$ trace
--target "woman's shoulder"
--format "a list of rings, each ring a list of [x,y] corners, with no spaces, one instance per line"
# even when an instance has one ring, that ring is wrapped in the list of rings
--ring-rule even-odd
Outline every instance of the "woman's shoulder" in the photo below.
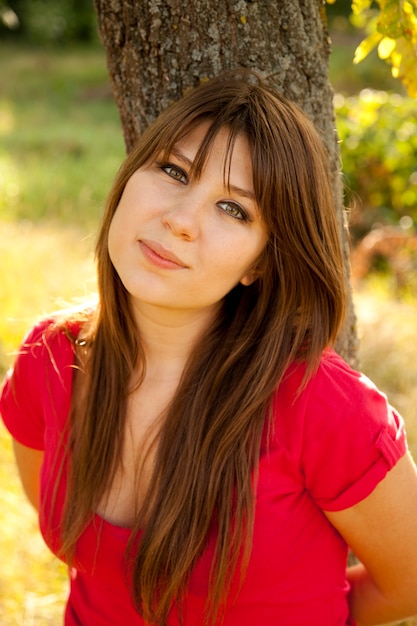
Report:
[[[49,420],[53,421],[56,415],[67,415],[70,403],[75,354],[75,341],[81,326],[74,316],[70,319],[59,315],[45,317],[34,324],[24,337],[13,364],[7,373],[0,390],[0,412],[6,426],[14,438],[24,445],[38,449],[43,449],[45,428]]]
[[[324,351],[317,371],[310,381],[308,393],[310,407],[318,406],[325,416],[332,415],[335,421],[358,421],[363,429],[368,421],[378,421],[382,415],[386,420],[386,414],[391,411],[387,397],[367,375],[351,366],[331,348]]]
[[[304,369],[301,365],[293,365],[277,390],[274,399],[275,441],[286,448],[296,464],[301,468],[306,487],[317,503],[324,509],[335,510],[351,506],[367,495],[406,451],[406,437],[402,418],[389,403],[387,398],[367,376],[353,368],[332,350],[325,350],[316,371],[302,388]]]
[[[348,442],[352,443],[353,448],[367,442],[384,449],[384,454],[389,456],[392,451],[391,441],[396,447],[397,439],[404,437],[404,424],[400,415],[390,404],[385,394],[363,373],[353,368],[332,349],[325,349],[315,373],[304,383],[305,368],[302,364],[292,365],[278,387],[273,399],[273,411],[276,433],[293,448],[296,441],[298,450],[321,450],[329,448],[336,449],[338,441],[341,447],[348,447]]]
[[[24,336],[18,353],[26,353],[29,349],[32,351],[36,351],[40,349],[48,343],[62,336],[66,336],[66,325],[63,321],[54,316],[47,316],[39,319],[31,326]]]
[[[41,380],[47,371],[59,376],[66,367],[72,367],[77,341],[86,319],[85,313],[78,315],[66,315],[62,313],[57,313],[46,316],[36,321],[26,333],[16,354],[15,359],[8,376],[36,379]]]
[[[25,354],[30,353],[33,355],[46,349],[48,350],[55,345],[57,348],[67,346],[74,346],[84,327],[91,318],[91,311],[81,311],[78,313],[73,313],[60,312],[45,316],[36,321],[30,328],[25,335],[21,344],[18,354]]]
[[[331,348],[327,348],[322,353],[317,367],[311,376],[305,381],[306,364],[302,362],[292,364],[288,369],[276,391],[275,398],[281,404],[286,400],[291,407],[300,402],[301,405],[319,403],[321,407],[335,405],[339,411],[345,402],[350,409],[355,402],[362,402],[365,396],[383,395],[372,381],[360,371],[356,370]]]

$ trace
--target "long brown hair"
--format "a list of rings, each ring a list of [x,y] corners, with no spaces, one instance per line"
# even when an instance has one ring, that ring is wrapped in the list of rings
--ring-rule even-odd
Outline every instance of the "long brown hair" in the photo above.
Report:
[[[162,153],[169,154],[176,143],[205,120],[211,123],[193,166],[196,176],[202,170],[211,145],[221,128],[229,130],[229,159],[236,136],[243,133],[249,143],[252,159],[254,192],[270,236],[263,254],[261,276],[250,286],[237,285],[224,299],[216,321],[192,353],[159,434],[155,467],[145,504],[139,512],[130,547],[132,591],[138,609],[148,621],[163,625],[174,602],[180,603],[192,570],[214,532],[215,546],[206,619],[213,624],[228,592],[231,575],[239,563],[243,573],[249,557],[254,516],[254,484],[262,434],[268,421],[271,398],[289,363],[299,359],[306,363],[307,378],[315,371],[323,349],[335,340],[345,310],[345,288],[340,238],[329,179],[326,153],[319,136],[305,115],[294,105],[250,75],[242,73],[238,76],[224,75],[202,84],[164,112],[141,138],[121,168],[110,194],[97,243],[99,304],[87,341],[87,359],[84,375],[88,385],[84,403],[73,408],[71,431],[71,472],[62,529],[65,550],[71,555],[77,540],[113,478],[122,449],[128,383],[133,369],[139,362],[144,372],[146,365],[127,294],[109,258],[107,243],[110,224],[128,179],[139,167],[152,161]],[[144,534],[136,541],[140,529]]]

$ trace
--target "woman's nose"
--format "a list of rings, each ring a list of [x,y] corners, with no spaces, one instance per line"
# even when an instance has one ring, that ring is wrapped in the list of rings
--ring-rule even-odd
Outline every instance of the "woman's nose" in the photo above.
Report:
[[[174,235],[190,241],[194,240],[198,237],[201,225],[201,220],[202,202],[197,200],[185,199],[182,202],[180,199],[177,205],[168,209],[162,216],[162,222]]]

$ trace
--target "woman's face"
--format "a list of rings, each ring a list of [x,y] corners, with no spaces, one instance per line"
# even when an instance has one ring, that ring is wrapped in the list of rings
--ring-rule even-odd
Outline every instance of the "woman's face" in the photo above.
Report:
[[[224,162],[227,149],[228,133],[226,129],[220,131],[215,139],[201,175],[198,179],[191,176],[190,170],[198,149],[207,131],[208,123],[203,123],[176,145],[167,159],[159,159],[138,169],[128,181],[110,226],[108,244],[110,258],[133,303],[145,303],[167,309],[199,310],[213,308],[239,281],[246,286],[258,277],[257,263],[266,244],[268,235],[253,194],[252,169],[248,142],[243,135],[237,136],[231,158],[229,188],[224,179]]]

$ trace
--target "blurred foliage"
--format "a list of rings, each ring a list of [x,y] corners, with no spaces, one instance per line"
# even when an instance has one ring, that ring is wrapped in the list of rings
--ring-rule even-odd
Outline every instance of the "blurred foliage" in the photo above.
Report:
[[[379,57],[387,61],[392,67],[393,76],[400,79],[406,87],[408,94],[412,97],[417,97],[417,0],[377,0],[380,9],[379,13],[371,7],[371,0],[352,0],[353,20],[361,27],[365,27],[369,34],[366,38],[358,47],[355,54],[354,62],[358,63],[369,54],[372,49],[377,46]]]
[[[353,239],[357,241],[378,224],[402,226],[409,228],[417,224],[417,110],[415,101],[410,98],[381,91],[366,89],[356,96],[345,97],[341,95],[335,96],[335,108],[338,131],[341,142],[340,147],[347,199],[347,204],[353,207],[350,225]]]
[[[354,63],[358,63],[368,56],[373,49],[377,48],[379,58],[390,64],[392,74],[395,78],[399,78],[405,86],[410,97],[417,97],[417,0],[356,0],[352,0],[352,14],[350,18],[353,24],[364,31],[367,36],[358,45],[355,52]],[[342,15],[346,13],[346,0],[343,0],[343,7],[339,10]],[[328,5],[334,5],[337,0],[327,0]]]
[[[75,42],[81,42],[85,43],[98,42],[95,13],[92,0],[46,0],[0,0],[0,37],[4,39],[18,39],[33,44],[67,44]]]

